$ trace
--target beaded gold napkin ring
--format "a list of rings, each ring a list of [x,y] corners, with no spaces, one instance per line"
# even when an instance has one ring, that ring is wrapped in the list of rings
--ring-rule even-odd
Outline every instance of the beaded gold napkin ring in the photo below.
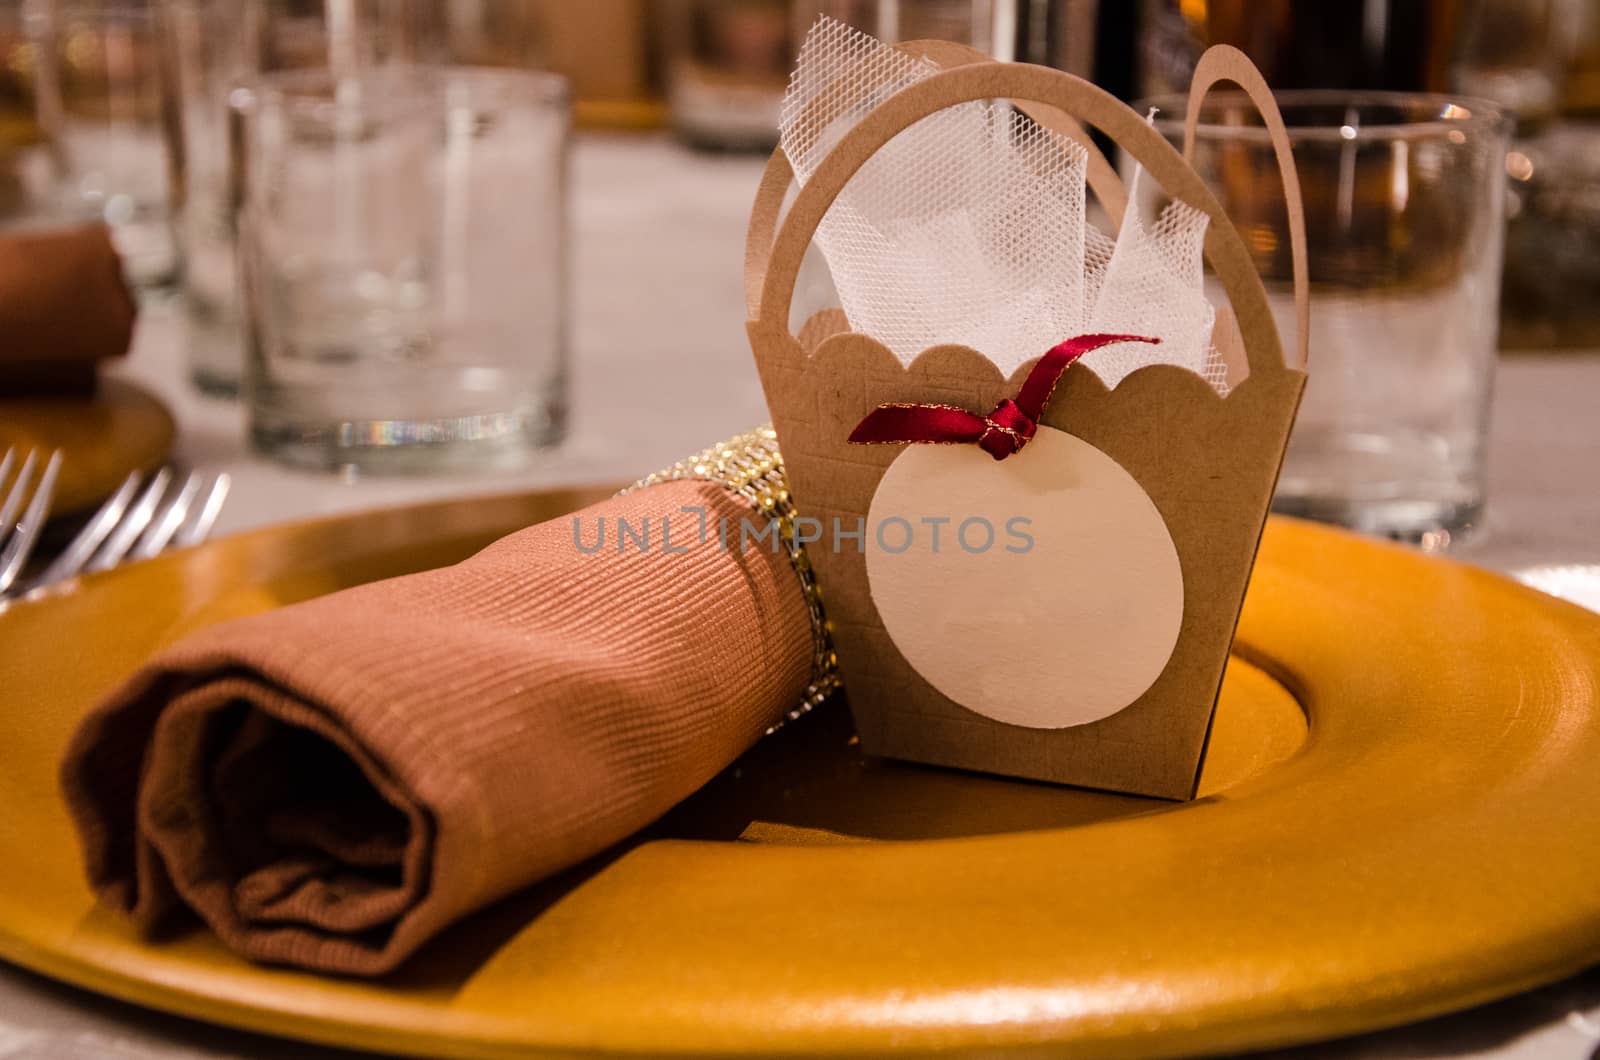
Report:
[[[834,650],[813,570],[796,531],[796,515],[775,430],[768,425],[734,437],[646,477],[626,489],[624,493],[671,481],[694,480],[716,483],[749,505],[756,513],[777,526],[777,536],[798,577],[811,622],[814,650],[812,675],[801,702],[768,730],[769,734],[812,710],[841,686]]]

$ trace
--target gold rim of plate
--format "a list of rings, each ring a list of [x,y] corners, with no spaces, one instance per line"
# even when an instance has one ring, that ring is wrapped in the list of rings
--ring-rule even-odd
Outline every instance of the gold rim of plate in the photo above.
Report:
[[[195,926],[149,941],[90,900],[54,781],[57,758],[76,718],[155,648],[203,625],[366,581],[452,561],[520,525],[562,515],[610,491],[556,492],[378,512],[252,532],[107,574],[0,615],[8,738],[0,743],[0,872],[0,957],[47,975],[151,1007],[250,1030],[386,1052],[486,1058],[577,1052],[628,1054],[926,1053],[945,1050],[1149,1057],[1269,1047],[1375,1029],[1477,1004],[1575,973],[1600,954],[1600,618],[1481,571],[1284,519],[1268,525],[1218,713],[1200,800],[1164,803],[862,759],[853,747],[844,704],[833,703],[780,732],[627,847],[457,925],[392,978],[369,983],[245,965]]]

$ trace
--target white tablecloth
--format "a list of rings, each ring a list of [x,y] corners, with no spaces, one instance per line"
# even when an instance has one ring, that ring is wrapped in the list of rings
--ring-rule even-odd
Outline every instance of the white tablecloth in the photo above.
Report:
[[[757,158],[693,155],[660,139],[590,137],[580,141],[575,157],[572,433],[569,442],[529,472],[510,477],[352,481],[277,468],[250,455],[238,406],[199,397],[185,385],[179,323],[170,308],[155,307],[142,320],[135,353],[122,372],[163,395],[180,421],[179,462],[234,475],[234,490],[217,531],[226,533],[277,522],[423,500],[552,485],[630,480],[767,418],[744,335],[741,274],[744,223],[761,165]],[[1462,559],[1506,570],[1544,563],[1600,563],[1600,353],[1507,357],[1497,385],[1490,476],[1490,513],[1486,530],[1460,552]],[[345,1055],[186,1023],[81,993],[0,965],[0,1059],[44,1057],[59,1060]],[[1589,1060],[1600,1051],[1600,971],[1551,988],[1429,1024],[1283,1054],[1299,1057],[1503,1057],[1523,1060]]]

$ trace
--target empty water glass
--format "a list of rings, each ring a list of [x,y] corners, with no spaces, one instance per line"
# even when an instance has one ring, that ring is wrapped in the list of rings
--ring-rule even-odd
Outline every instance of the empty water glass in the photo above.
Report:
[[[1488,404],[1496,355],[1510,119],[1493,104],[1421,94],[1305,91],[1278,94],[1304,196],[1311,289],[1310,374],[1305,396],[1283,469],[1274,508],[1436,548],[1446,546],[1482,519]],[[1267,132],[1244,97],[1218,92],[1203,107],[1193,160],[1246,240],[1267,287],[1283,336],[1293,336],[1290,243],[1277,166]],[[1176,145],[1182,145],[1184,100],[1163,98],[1138,105],[1158,107],[1157,127]]]
[[[70,220],[96,216],[110,225],[130,279],[143,286],[162,286],[177,279],[178,255],[170,217],[170,183],[164,131],[176,120],[166,92],[155,10],[143,0],[70,0],[45,6],[43,15],[32,20],[41,106],[57,151],[57,195],[51,209]]]
[[[233,194],[230,188],[227,107],[228,94],[256,72],[259,62],[260,7],[251,0],[165,0],[162,12],[165,44],[179,117],[169,148],[176,177],[174,210],[184,265],[182,299],[186,319],[190,378],[206,393],[236,395],[244,360],[237,310],[236,247]]]
[[[394,67],[343,76],[323,70],[265,75],[233,101],[234,143],[240,151],[242,268],[247,352],[246,381],[253,441],[261,450],[293,464],[376,472],[517,466],[564,431],[566,362],[566,178],[570,107],[565,82],[554,75],[457,67]]]
[[[229,95],[261,74],[290,69],[327,69],[346,76],[392,63],[467,63],[475,65],[533,65],[537,0],[475,0],[470,6],[433,0],[162,0],[163,37],[181,119],[171,146],[176,179],[178,230],[185,263],[184,298],[191,379],[203,391],[225,397],[238,394],[244,363],[234,263],[237,254],[232,179],[227,141]]]

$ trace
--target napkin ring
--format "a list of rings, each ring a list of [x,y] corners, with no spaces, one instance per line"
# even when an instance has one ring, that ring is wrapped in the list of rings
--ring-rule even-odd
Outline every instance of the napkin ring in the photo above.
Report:
[[[766,425],[720,443],[636,482],[621,493],[625,493],[670,481],[691,480],[711,482],[723,487],[777,526],[778,535],[800,583],[810,619],[814,652],[811,678],[800,703],[769,729],[769,734],[812,710],[841,686],[837,661],[813,569],[795,530],[796,514],[775,430]]]

